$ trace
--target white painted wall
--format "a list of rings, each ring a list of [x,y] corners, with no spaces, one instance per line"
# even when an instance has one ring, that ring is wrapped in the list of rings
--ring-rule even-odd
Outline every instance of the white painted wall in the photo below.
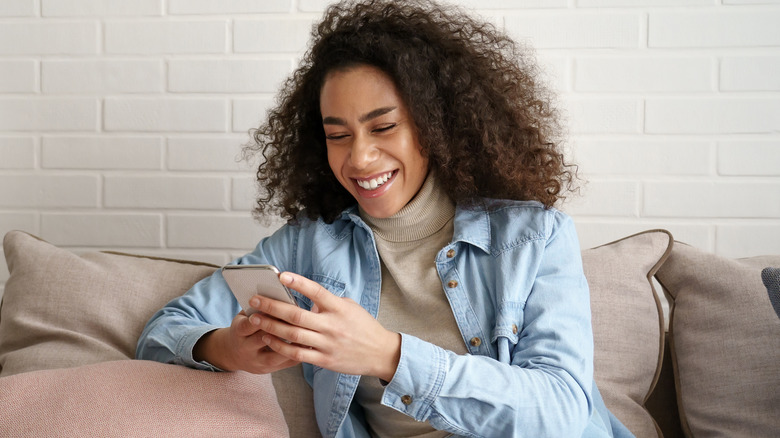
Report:
[[[249,129],[258,124],[281,79],[291,71],[306,45],[309,27],[328,2],[311,0],[4,0],[0,2],[0,235],[11,229],[27,230],[55,244],[74,249],[114,249],[223,263],[251,249],[270,229],[256,224],[249,214],[254,193],[250,166],[235,161]],[[569,121],[572,153],[588,183],[581,198],[563,205],[577,223],[583,247],[591,247],[647,228],[668,228],[680,240],[730,257],[780,253],[780,0],[459,0],[517,37],[535,46]],[[0,285],[8,275],[0,267]]]

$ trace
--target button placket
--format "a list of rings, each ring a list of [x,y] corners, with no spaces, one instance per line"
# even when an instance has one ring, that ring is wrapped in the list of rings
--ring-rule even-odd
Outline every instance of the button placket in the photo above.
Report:
[[[448,297],[456,306],[458,302],[465,303],[466,297],[461,293],[455,293],[460,286],[458,279],[457,269],[452,264],[459,252],[454,248],[448,248],[444,254],[447,260],[440,259],[437,267],[444,268],[444,266],[450,267],[451,270],[442,276],[444,289]],[[466,348],[473,354],[487,354],[489,350],[489,344],[483,345],[483,337],[478,335],[482,333],[478,325],[475,318],[469,318],[464,316],[464,320],[456,320],[459,327],[466,340]],[[470,335],[472,337],[465,337]]]

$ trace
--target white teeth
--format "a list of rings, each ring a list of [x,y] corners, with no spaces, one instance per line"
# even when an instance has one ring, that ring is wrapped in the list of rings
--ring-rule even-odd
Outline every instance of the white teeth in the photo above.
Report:
[[[393,172],[388,172],[378,177],[374,178],[370,180],[356,180],[358,185],[363,188],[367,190],[373,190],[381,186],[387,182],[392,176]]]

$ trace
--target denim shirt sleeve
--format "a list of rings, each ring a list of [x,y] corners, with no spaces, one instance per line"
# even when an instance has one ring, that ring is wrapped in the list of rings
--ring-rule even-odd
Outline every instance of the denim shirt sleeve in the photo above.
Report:
[[[139,339],[135,358],[187,366],[193,368],[218,371],[217,368],[206,362],[195,361],[192,354],[193,349],[198,340],[207,333],[216,329],[229,326],[234,316],[240,311],[240,307],[227,286],[219,270],[194,285],[186,294],[171,301],[164,307],[155,313],[145,327]]]
[[[208,363],[196,361],[193,357],[193,348],[200,338],[210,331],[229,326],[235,316],[241,309],[219,270],[210,276],[201,280],[182,296],[174,299],[154,314],[143,330],[137,345],[135,358],[187,366],[192,368],[219,371],[219,369]],[[289,246],[288,241],[292,234],[287,227],[283,227],[273,235],[261,241],[253,252],[234,261],[233,264],[252,264],[273,263],[274,259],[279,259]]]
[[[386,388],[382,402],[421,421],[429,421],[434,427],[464,436],[538,437],[543,436],[580,437],[587,424],[593,407],[591,399],[593,352],[589,294],[583,272],[579,246],[572,222],[567,216],[556,212],[553,226],[536,266],[536,275],[523,311],[524,322],[515,346],[508,347],[505,339],[498,338],[498,350],[510,348],[508,363],[490,357],[474,355],[459,355],[409,335],[402,335],[401,357],[395,376]]]

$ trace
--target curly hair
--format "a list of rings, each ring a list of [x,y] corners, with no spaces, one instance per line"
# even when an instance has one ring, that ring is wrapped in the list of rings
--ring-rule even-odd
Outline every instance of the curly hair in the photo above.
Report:
[[[254,142],[245,147],[245,155],[250,156],[261,152],[263,159],[256,172],[257,181],[265,193],[258,198],[254,213],[258,219],[272,213],[293,221],[301,212],[314,221],[318,218],[331,222],[356,201],[341,185],[329,167],[320,106],[320,92],[328,73],[360,65],[369,65],[380,69],[393,80],[414,121],[422,151],[454,202],[467,204],[483,197],[520,200],[536,200],[550,208],[572,189],[577,168],[565,162],[561,148],[562,128],[551,95],[539,79],[539,70],[529,49],[520,45],[488,23],[479,22],[460,9],[423,0],[348,0],[329,6],[321,22],[312,29],[311,44],[297,69],[285,82],[265,123],[252,133]]]

